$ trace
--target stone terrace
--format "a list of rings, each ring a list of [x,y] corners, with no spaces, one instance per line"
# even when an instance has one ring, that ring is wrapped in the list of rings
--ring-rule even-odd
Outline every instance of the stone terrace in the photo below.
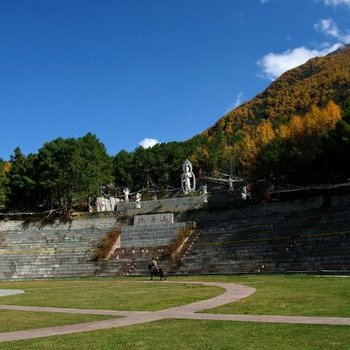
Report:
[[[209,197],[209,203],[205,205],[200,197],[188,198],[176,200],[144,202],[142,210],[136,211],[131,203],[119,212],[106,215],[92,215],[85,219],[77,219],[69,223],[56,222],[52,225],[40,227],[33,224],[25,226],[19,221],[0,221],[0,279],[84,276],[108,276],[134,274],[139,275],[148,274],[148,264],[152,256],[158,257],[162,268],[170,274],[182,274],[288,272],[308,271],[313,272],[327,271],[350,272],[350,196],[333,196],[331,206],[323,207],[323,197],[318,197],[302,200],[256,204],[241,201],[235,197],[219,198]],[[171,225],[162,225],[138,227],[127,225],[121,226],[121,242],[109,259],[96,263],[91,260],[96,248],[106,234],[121,224],[117,222],[118,215],[130,217],[137,214],[174,212],[175,222]],[[169,260],[164,253],[169,245],[176,237],[177,232],[187,225],[196,225],[195,234],[189,239],[175,262]]]
[[[97,219],[86,219],[74,220],[70,223],[65,223],[56,222],[52,225],[47,225],[43,227],[39,227],[33,224],[24,227],[22,221],[6,221],[0,222],[0,279],[9,278],[33,278],[48,277],[89,276],[94,275],[99,268],[91,259],[96,247],[104,235],[114,227],[116,222],[116,218],[101,218]]]
[[[175,273],[179,274],[273,272],[312,271],[316,272],[328,270],[350,272],[350,200],[349,196],[333,197],[332,207],[322,208],[322,197],[301,201],[283,202],[260,205],[253,205],[238,209],[192,213],[190,219],[197,222],[198,232],[198,238],[187,251],[183,258],[180,268]]]

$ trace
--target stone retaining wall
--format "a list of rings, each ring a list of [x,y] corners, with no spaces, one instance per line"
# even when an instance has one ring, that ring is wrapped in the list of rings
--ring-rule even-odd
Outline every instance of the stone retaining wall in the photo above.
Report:
[[[63,223],[56,221],[51,225],[47,225],[42,227],[32,224],[24,225],[23,221],[4,221],[0,222],[0,279],[54,277],[83,276],[93,276],[98,266],[91,259],[97,246],[103,237],[116,225],[116,218],[97,218],[95,219],[78,219],[68,223]]]
[[[250,265],[256,270],[260,266],[270,266],[271,270],[292,268],[297,269],[311,264],[310,259],[306,261],[303,256],[311,257],[313,266],[322,258],[322,266],[350,266],[348,255],[349,250],[350,218],[350,196],[333,197],[330,207],[324,207],[324,200],[321,196],[298,201],[265,203],[256,205],[251,202],[245,202],[229,194],[224,196],[210,196],[205,204],[202,197],[189,197],[156,201],[143,201],[141,210],[134,208],[135,202],[120,204],[116,212],[87,214],[87,218],[64,223],[56,221],[52,224],[41,227],[33,224],[24,225],[23,221],[0,221],[0,279],[17,278],[60,277],[77,276],[114,275],[124,270],[128,272],[132,263],[137,272],[147,269],[147,253],[143,265],[138,266],[132,256],[129,260],[120,257],[118,261],[95,264],[91,259],[97,246],[103,237],[117,225],[117,219],[122,213],[131,216],[138,214],[174,213],[175,223],[148,225],[121,226],[121,248],[140,251],[148,247],[164,247],[174,239],[180,229],[186,226],[185,222],[196,222],[199,233],[199,238],[184,258],[180,273],[233,273],[239,271],[247,272]],[[288,246],[292,243],[292,251]],[[287,247],[287,253],[282,252]],[[326,252],[324,246],[329,248]]]
[[[75,230],[83,230],[90,229],[98,231],[104,230],[109,228],[115,226],[116,222],[116,217],[99,217],[95,218],[76,219],[68,222],[63,222],[56,220],[53,224],[49,225],[42,226],[38,223],[25,224],[24,222],[19,220],[5,221],[0,221],[0,232],[13,233],[28,233],[32,232],[34,233],[58,231],[62,232],[64,231],[71,232]]]
[[[136,209],[136,202],[120,203],[117,204],[117,212],[126,213],[124,214],[132,215],[143,214],[155,212],[179,212],[187,210],[196,209],[203,207],[203,198],[200,196],[196,196],[192,197],[185,197],[169,199],[155,200],[141,201],[141,209]]]
[[[176,236],[180,229],[185,227],[187,223],[170,223],[168,224],[158,225],[136,226],[123,226],[121,230],[121,248],[128,247],[132,247],[163,246],[167,245],[176,238]]]

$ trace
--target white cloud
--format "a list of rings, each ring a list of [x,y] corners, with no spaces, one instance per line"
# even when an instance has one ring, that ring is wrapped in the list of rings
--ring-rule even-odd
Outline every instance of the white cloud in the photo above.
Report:
[[[343,34],[345,33],[341,33],[336,24],[332,19],[320,19],[314,26],[314,28],[320,32],[335,38],[341,42],[341,43],[346,44],[350,42],[350,35],[349,33]]]
[[[139,145],[144,148],[150,148],[159,143],[160,142],[156,139],[150,138],[147,138],[143,139],[143,140],[139,142]]]
[[[326,34],[336,38],[339,38],[340,33],[338,28],[334,21],[331,19],[320,19],[314,26],[314,28],[319,31]]]
[[[314,49],[310,49],[303,47],[288,50],[282,53],[275,53],[271,52],[264,56],[258,63],[262,67],[264,76],[272,80],[276,78],[286,71],[290,69],[294,68],[304,63],[310,59],[316,57],[325,55],[337,49],[343,45],[338,43],[331,46],[327,45],[326,47],[321,50]]]
[[[334,6],[342,5],[349,6],[350,6],[350,0],[322,0],[325,5]]]
[[[240,91],[236,98],[233,104],[233,108],[236,108],[242,104],[242,101],[243,93],[241,92]]]
[[[243,92],[239,92],[231,106],[226,109],[226,113],[230,112],[231,110],[236,108],[240,106],[242,103]]]
[[[268,2],[268,0],[259,0],[259,1],[262,5]]]
[[[310,59],[316,57],[324,56],[331,52],[336,50],[342,46],[342,45],[350,43],[350,33],[342,33],[339,29],[337,25],[332,19],[326,18],[318,21],[314,26],[315,30],[336,40],[337,42],[333,44],[327,43],[323,43],[319,45],[319,48],[311,49],[305,47],[301,47],[287,50],[281,53],[270,52],[257,62],[262,68],[263,73],[263,77],[268,78],[272,80],[276,78],[286,71],[296,67],[304,63]]]
[[[263,69],[264,76],[265,76],[271,79],[274,79],[289,69],[293,68],[305,62],[309,59],[318,55],[318,50],[310,50],[304,47],[300,47],[292,50],[288,50],[282,53],[269,53],[262,58],[258,63]]]

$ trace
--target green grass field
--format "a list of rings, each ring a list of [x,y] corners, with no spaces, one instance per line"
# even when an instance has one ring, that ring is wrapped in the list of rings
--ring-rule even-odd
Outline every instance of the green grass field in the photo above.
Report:
[[[350,349],[350,331],[349,326],[270,324],[218,321],[180,320],[163,320],[155,322],[115,329],[13,342],[0,343],[0,349],[95,349],[175,349]],[[0,282],[0,289],[8,288],[26,290],[25,294],[0,298],[0,304],[30,305],[122,310],[158,310],[211,297],[222,292],[221,288],[182,284],[179,278],[170,278],[177,284],[166,284],[162,282],[143,283],[147,279],[129,278],[111,279],[45,280],[33,281]],[[350,278],[303,276],[282,276],[248,275],[246,276],[203,276],[180,278],[184,280],[234,282],[252,286],[257,289],[256,293],[240,301],[207,311],[211,313],[260,314],[298,315],[350,317]],[[14,311],[1,311],[0,316],[6,320],[6,328],[0,328],[1,332],[8,330],[25,329],[32,323],[33,327],[52,324],[53,320],[63,317],[62,324],[74,323],[74,316],[78,322],[87,322],[91,320],[100,319],[95,316],[30,313]],[[18,324],[22,318],[23,325]],[[33,319],[27,322],[25,318]]]
[[[216,287],[206,287],[198,285],[179,284],[168,284],[158,281],[149,281],[146,279],[141,280],[132,278],[130,279],[125,278],[115,279],[108,278],[104,279],[93,279],[53,280],[18,281],[14,282],[0,282],[0,289],[17,289],[24,290],[25,293],[12,296],[2,297],[0,300],[0,304],[14,304],[19,305],[64,307],[117,310],[136,311],[153,311],[160,310],[201,300],[210,298],[223,292],[223,289]]]
[[[312,350],[349,350],[350,336],[349,327],[343,326],[297,325],[273,324],[244,323],[217,321],[164,320],[143,325],[139,325],[122,328],[84,333],[12,342],[0,343],[0,347],[7,350],[36,350],[40,349],[51,350],[116,350],[120,349],[155,350],[161,349],[204,350],[221,350],[225,349],[256,350]]]
[[[61,326],[73,324],[90,322],[113,318],[117,318],[111,316],[89,315],[70,314],[60,313],[50,314],[52,313],[36,312],[28,312],[8,310],[0,310],[0,332],[8,332],[13,331],[26,330],[35,328],[39,328]],[[1,350],[1,343],[0,348]],[[1,304],[1,298],[0,301]]]
[[[232,282],[239,283],[256,288],[256,293],[247,298],[241,300],[218,308],[207,311],[211,313],[273,315],[317,316],[327,316],[350,317],[350,277],[336,277],[297,275],[243,275],[241,276],[219,276],[211,277],[211,280],[223,282]],[[206,280],[206,277],[191,277],[190,280]]]

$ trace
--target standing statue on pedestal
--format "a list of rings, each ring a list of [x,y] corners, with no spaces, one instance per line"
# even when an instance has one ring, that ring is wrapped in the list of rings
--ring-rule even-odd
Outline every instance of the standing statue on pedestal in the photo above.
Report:
[[[136,195],[136,201],[135,199],[136,205],[136,209],[140,209],[141,207],[141,197],[142,197],[141,193],[137,192]]]
[[[206,203],[208,203],[208,196],[207,185],[203,185],[202,188],[202,189],[200,193],[203,198],[203,202]]]
[[[195,191],[196,183],[195,175],[194,174],[192,170],[192,166],[191,162],[187,159],[186,160],[183,164],[183,173],[181,177],[181,183],[184,194],[187,194],[191,192]]]
[[[248,186],[243,186],[243,191],[242,189],[241,195],[243,200],[251,199],[251,194],[250,190]]]
[[[105,198],[101,196],[102,197],[97,197],[96,200],[96,208],[97,212],[102,212],[106,211],[106,205]]]
[[[123,190],[124,196],[124,200],[127,204],[129,201],[129,197],[130,191],[128,187],[125,187]]]

